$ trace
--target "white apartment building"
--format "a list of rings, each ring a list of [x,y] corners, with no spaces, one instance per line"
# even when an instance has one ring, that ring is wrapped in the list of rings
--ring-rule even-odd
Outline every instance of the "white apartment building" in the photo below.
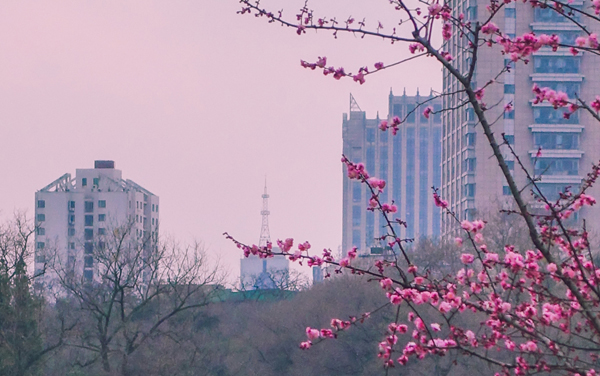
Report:
[[[109,236],[118,228],[128,227],[131,241],[141,244],[149,244],[148,239],[156,240],[158,236],[159,210],[159,197],[132,181],[123,179],[121,170],[115,169],[115,161],[98,160],[92,169],[77,169],[75,177],[67,173],[35,193],[35,218],[37,226],[35,240],[35,275],[44,274],[41,281],[51,286],[56,275],[49,265],[50,261],[58,265],[69,265],[76,273],[80,273],[86,279],[91,281],[97,276],[98,266],[94,264],[94,252],[98,249],[104,249]]]

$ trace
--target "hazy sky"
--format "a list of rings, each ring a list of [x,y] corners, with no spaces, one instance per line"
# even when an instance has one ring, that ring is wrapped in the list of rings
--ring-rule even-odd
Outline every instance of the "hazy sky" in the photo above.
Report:
[[[290,237],[311,242],[315,248],[336,248],[341,244],[342,114],[348,112],[350,92],[369,117],[386,116],[390,87],[399,95],[405,86],[409,95],[414,95],[418,86],[424,94],[441,87],[441,74],[437,65],[424,59],[369,77],[363,86],[348,80],[336,81],[330,76],[300,68],[299,59],[315,61],[318,56],[327,56],[330,64],[355,72],[361,66],[381,61],[390,63],[408,56],[407,47],[377,39],[309,32],[299,37],[294,30],[268,23],[263,19],[235,14],[240,7],[236,0],[144,1],[3,1],[0,11],[0,216],[7,218],[16,210],[34,211],[34,193],[66,172],[75,173],[75,168],[91,168],[95,159],[113,159],[124,175],[161,197],[161,232],[187,242],[195,239],[203,242],[209,254],[221,259],[233,278],[239,274],[239,252],[220,235],[226,230],[243,242],[258,243],[261,221],[262,190],[266,174],[270,196],[270,226],[272,239]],[[367,18],[367,23],[381,20],[389,31],[397,17],[387,0],[313,0],[310,5],[324,16]],[[291,17],[302,3],[294,0],[271,0],[275,10],[283,8]]]

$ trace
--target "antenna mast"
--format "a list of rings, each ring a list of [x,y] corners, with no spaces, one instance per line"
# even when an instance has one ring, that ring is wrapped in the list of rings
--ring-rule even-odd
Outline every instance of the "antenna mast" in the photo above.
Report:
[[[270,213],[268,209],[268,200],[269,196],[267,192],[266,177],[265,178],[265,183],[264,192],[262,196],[263,200],[263,207],[261,212],[262,218],[261,235],[260,233],[259,247],[267,246],[267,243],[271,242],[270,235],[268,220],[268,217]]]

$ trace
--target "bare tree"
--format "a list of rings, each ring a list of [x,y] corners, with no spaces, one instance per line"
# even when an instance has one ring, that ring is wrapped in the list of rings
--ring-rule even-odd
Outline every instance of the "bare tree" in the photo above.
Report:
[[[92,257],[94,276],[90,279],[74,268],[81,263],[53,264],[53,270],[57,275],[61,291],[57,294],[67,301],[66,307],[71,307],[78,323],[78,335],[69,339],[68,345],[81,351],[76,363],[83,367],[99,362],[105,373],[118,373],[125,375],[130,373],[129,358],[151,338],[164,334],[161,330],[167,321],[183,312],[198,309],[208,305],[222,278],[217,266],[210,267],[199,244],[181,248],[175,242],[161,243],[156,238],[138,236],[132,222],[110,230],[95,242],[93,252],[85,257]]]
[[[46,355],[60,347],[63,343],[64,336],[66,329],[62,320],[58,328],[58,332],[48,336],[52,338],[52,343],[45,342],[43,330],[45,326],[43,322],[45,303],[42,297],[34,294],[32,290],[32,281],[27,272],[27,264],[33,258],[33,248],[32,241],[35,230],[34,226],[27,219],[24,214],[16,214],[13,220],[0,225],[0,375],[22,375],[35,374],[40,363]]]

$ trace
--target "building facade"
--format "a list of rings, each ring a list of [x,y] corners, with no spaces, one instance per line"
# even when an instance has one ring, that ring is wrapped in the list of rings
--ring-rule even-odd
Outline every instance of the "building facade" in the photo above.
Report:
[[[569,187],[576,191],[593,164],[600,160],[600,128],[589,114],[578,111],[568,118],[563,117],[564,109],[555,109],[547,103],[533,104],[532,85],[565,91],[572,100],[577,95],[584,99],[593,98],[600,92],[600,75],[592,55],[584,53],[573,56],[567,47],[560,47],[556,53],[545,47],[534,53],[529,64],[512,62],[497,46],[491,48],[485,47],[480,48],[472,86],[478,88],[495,79],[485,90],[483,101],[489,105],[486,114],[498,143],[503,143],[502,133],[527,170],[541,180],[537,183],[549,200],[557,199],[559,193]],[[457,108],[443,113],[442,158],[442,195],[460,219],[472,219],[479,213],[490,211],[500,205],[512,205],[512,199],[507,185],[472,109],[467,107],[457,107],[465,97],[454,93],[462,87],[446,70],[443,78],[444,108]],[[511,38],[528,33],[558,35],[562,43],[572,44],[581,33],[577,26],[549,8],[543,9],[513,2],[505,4],[493,21]],[[456,14],[463,13],[471,21],[486,19],[489,15],[486,2],[479,0],[452,0],[450,6]],[[453,64],[461,72],[467,72],[471,59],[468,49],[462,49],[465,40],[456,32],[445,47],[455,57]],[[518,166],[507,145],[502,145],[502,152],[518,186],[522,189],[528,185],[526,175]],[[597,208],[585,208],[580,214],[581,218],[587,217],[588,228],[598,231]],[[457,223],[448,217],[444,217],[441,230],[447,235],[457,230]],[[511,103],[514,107],[514,111],[504,111],[504,105]],[[510,66],[510,71],[496,78],[505,66]],[[572,5],[576,7],[584,6],[581,1],[576,0]],[[595,187],[590,193],[597,197],[600,190]],[[523,196],[532,201],[529,189]],[[542,151],[538,157],[539,147]]]
[[[409,96],[405,94],[396,96],[390,91],[387,121],[396,116],[404,120],[395,136],[389,130],[384,132],[378,129],[382,119],[378,116],[374,119],[367,119],[366,113],[362,111],[351,96],[350,113],[343,116],[343,153],[351,162],[364,164],[369,175],[385,180],[386,187],[380,197],[382,204],[394,201],[399,211],[393,216],[406,222],[406,227],[399,225],[394,226],[397,235],[403,238],[417,239],[423,237],[436,237],[440,235],[441,212],[434,204],[432,197],[432,187],[441,187],[441,118],[439,113],[434,113],[441,109],[441,100],[428,96]],[[343,187],[343,234],[342,247],[344,253],[355,246],[363,253],[368,253],[370,248],[385,246],[386,242],[376,240],[389,232],[385,227],[381,215],[367,210],[368,202],[371,197],[367,187],[356,180],[350,180],[344,170]],[[423,109],[430,105],[435,112],[428,118],[423,115]],[[417,108],[421,103],[426,103],[423,107]]]
[[[114,161],[95,161],[94,169],[77,169],[75,177],[67,173],[35,193],[36,246],[35,274],[45,274],[42,278],[44,283],[51,285],[56,277],[56,268],[49,267],[49,263],[71,269],[86,279],[91,281],[97,276],[98,266],[94,262],[94,252],[105,247],[114,231],[125,228],[129,233],[128,241],[137,246],[150,247],[150,243],[158,239],[159,208],[159,197],[132,181],[123,179],[121,170],[115,169]]]

